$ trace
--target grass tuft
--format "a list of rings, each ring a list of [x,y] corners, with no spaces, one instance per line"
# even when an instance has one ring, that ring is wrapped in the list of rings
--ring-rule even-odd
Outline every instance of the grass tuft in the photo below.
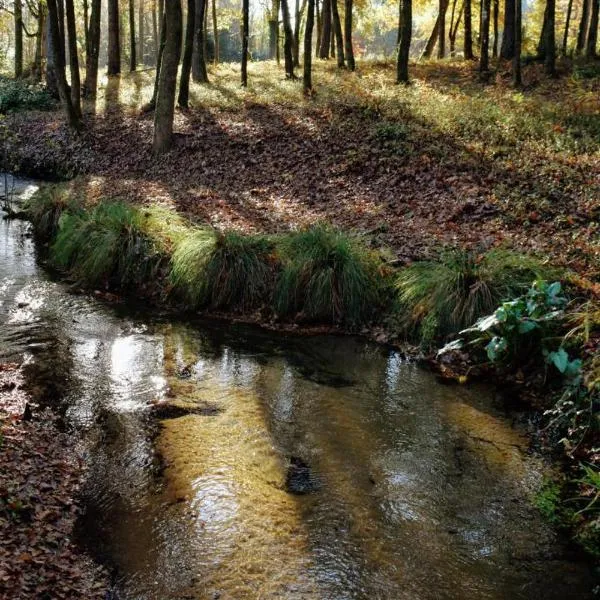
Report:
[[[38,240],[46,243],[52,240],[58,232],[61,215],[67,210],[75,211],[75,203],[67,191],[63,186],[49,185],[51,186],[45,186],[36,191],[27,203],[26,209],[33,226],[34,232]]]

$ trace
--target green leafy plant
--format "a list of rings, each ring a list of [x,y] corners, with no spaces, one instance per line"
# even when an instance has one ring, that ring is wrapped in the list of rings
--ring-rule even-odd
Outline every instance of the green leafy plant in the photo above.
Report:
[[[16,80],[3,77],[0,77],[0,114],[6,113],[19,110],[49,110],[55,106],[55,101],[46,90],[37,84],[30,83],[25,80]]]

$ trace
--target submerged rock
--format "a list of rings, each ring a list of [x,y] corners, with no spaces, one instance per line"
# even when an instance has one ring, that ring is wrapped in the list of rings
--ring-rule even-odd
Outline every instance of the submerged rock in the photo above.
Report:
[[[300,458],[292,456],[290,459],[290,464],[287,471],[285,488],[290,493],[301,495],[316,492],[319,488],[318,482],[313,476],[309,465]]]

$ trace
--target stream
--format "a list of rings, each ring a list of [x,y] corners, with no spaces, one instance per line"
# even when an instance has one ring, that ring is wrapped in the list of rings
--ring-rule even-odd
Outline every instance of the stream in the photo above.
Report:
[[[541,518],[531,499],[548,470],[543,460],[528,451],[528,439],[486,386],[445,386],[397,352],[350,337],[294,337],[223,322],[187,321],[153,315],[138,307],[104,303],[93,295],[74,294],[40,266],[27,222],[3,219],[0,223],[0,361],[26,361],[26,373],[34,399],[61,407],[67,426],[81,433],[89,470],[83,493],[85,513],[77,529],[81,544],[93,557],[110,565],[115,574],[115,596],[122,600],[247,599],[375,600],[591,599],[592,573]],[[16,181],[15,194],[25,196],[35,188],[34,182]]]

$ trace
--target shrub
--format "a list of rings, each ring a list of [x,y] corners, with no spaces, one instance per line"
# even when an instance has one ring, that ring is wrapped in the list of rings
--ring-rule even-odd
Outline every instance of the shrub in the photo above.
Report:
[[[282,271],[275,292],[275,309],[281,316],[301,312],[304,318],[345,323],[355,325],[368,321],[380,303],[383,284],[376,254],[364,247],[354,238],[324,225],[317,225],[281,239],[279,245],[282,264]]]
[[[16,80],[0,77],[0,114],[5,114],[12,111],[37,109],[40,110],[47,110],[54,107],[55,101],[45,89],[38,85],[29,83],[24,80]]]
[[[546,271],[539,261],[531,257],[508,251],[494,250],[482,256],[467,251],[453,250],[442,255],[439,261],[428,261],[416,262],[402,270],[397,279],[396,285],[400,310],[403,315],[400,320],[400,325],[407,333],[418,336],[423,344],[429,345],[438,337],[454,333],[470,325],[478,318],[492,311],[501,301],[523,293],[532,282]]]
[[[92,286],[114,282],[125,288],[151,281],[158,270],[164,258],[156,249],[154,243],[144,232],[143,217],[137,210],[122,202],[102,203],[91,212],[65,212],[60,218],[58,232],[50,252],[51,261],[55,266],[69,271],[80,283]]]
[[[48,242],[54,238],[58,231],[60,219],[64,211],[68,209],[72,212],[77,211],[75,203],[62,187],[52,186],[46,186],[39,189],[27,202],[26,209],[37,239],[43,242]]]

